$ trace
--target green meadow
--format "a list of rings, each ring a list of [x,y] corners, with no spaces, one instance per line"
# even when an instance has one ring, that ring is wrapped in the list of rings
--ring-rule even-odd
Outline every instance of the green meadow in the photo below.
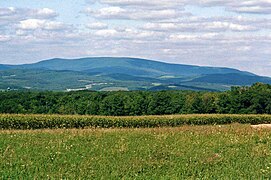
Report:
[[[0,178],[3,179],[198,179],[266,179],[271,177],[271,157],[270,153],[271,147],[271,131],[267,129],[253,129],[250,125],[244,124],[233,124],[229,125],[201,126],[189,126],[185,125],[180,127],[146,128],[116,128],[60,129],[22,130],[0,130]]]

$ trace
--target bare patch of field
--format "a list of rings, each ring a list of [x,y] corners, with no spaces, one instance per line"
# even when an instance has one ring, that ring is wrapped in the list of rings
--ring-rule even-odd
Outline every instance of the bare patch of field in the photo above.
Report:
[[[258,125],[251,125],[251,127],[256,129],[265,128],[271,128],[271,124],[260,124]]]

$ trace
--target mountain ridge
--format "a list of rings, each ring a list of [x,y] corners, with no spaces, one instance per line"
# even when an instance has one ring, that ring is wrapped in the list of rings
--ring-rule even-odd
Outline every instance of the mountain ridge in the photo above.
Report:
[[[3,65],[12,68],[40,69],[59,70],[64,70],[83,71],[87,71],[92,69],[101,68],[110,68],[119,66],[120,67],[125,67],[134,68],[135,65],[137,69],[150,71],[154,67],[157,72],[162,71],[162,73],[167,74],[189,75],[206,74],[231,73],[243,73],[251,75],[256,75],[246,71],[242,71],[234,68],[222,67],[218,67],[204,66],[181,64],[173,63],[169,63],[158,61],[146,59],[139,58],[121,57],[86,57],[84,58],[68,59],[60,58],[56,58],[45,60],[40,61],[35,63],[28,64],[14,65]],[[182,74],[177,72],[181,70],[186,70]]]
[[[262,82],[271,84],[271,78],[257,75],[246,71],[242,71],[237,69],[224,67],[197,66],[193,65],[168,63],[140,58],[120,57],[93,57],[89,58],[82,58],[70,59],[56,58],[40,61],[36,63],[16,65],[0,64],[0,89],[4,89],[10,87],[21,87],[18,89],[51,90],[80,90],[84,89],[93,90],[101,90],[105,89],[120,90],[126,89],[131,90],[194,90],[221,91],[229,89],[231,86],[246,85],[251,85],[257,82]]]

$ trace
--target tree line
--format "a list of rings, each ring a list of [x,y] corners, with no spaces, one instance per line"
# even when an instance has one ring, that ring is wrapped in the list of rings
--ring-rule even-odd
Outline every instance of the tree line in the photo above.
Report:
[[[177,114],[212,114],[216,113],[221,114],[271,114],[271,85],[259,83],[257,83],[249,87],[232,87],[231,90],[224,92],[206,92],[184,91],[162,91],[154,92],[146,91],[116,92],[100,92],[88,91],[66,92],[49,92],[17,91],[0,92],[0,113],[44,114],[69,114],[92,115],[128,116],[133,115],[154,115]]]

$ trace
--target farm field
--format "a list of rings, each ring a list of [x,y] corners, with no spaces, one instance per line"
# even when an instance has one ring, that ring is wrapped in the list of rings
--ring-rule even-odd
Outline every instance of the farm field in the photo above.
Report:
[[[167,127],[159,128],[111,128],[65,129],[21,130],[0,130],[0,153],[1,157],[0,166],[0,175],[1,179],[115,179],[194,179],[198,178],[213,179],[250,179],[271,178],[271,157],[270,153],[271,147],[271,130],[267,129],[254,129],[248,124],[233,124],[229,125],[199,126],[184,126],[172,128]]]
[[[38,114],[34,115],[14,114],[0,114],[0,129],[51,129],[64,128],[68,129],[77,128],[142,128],[169,127],[177,127],[185,125],[220,125],[236,123],[245,124],[271,124],[271,115],[247,115],[225,114],[199,114],[177,115],[160,115],[138,116],[104,116],[82,115],[46,115]]]

